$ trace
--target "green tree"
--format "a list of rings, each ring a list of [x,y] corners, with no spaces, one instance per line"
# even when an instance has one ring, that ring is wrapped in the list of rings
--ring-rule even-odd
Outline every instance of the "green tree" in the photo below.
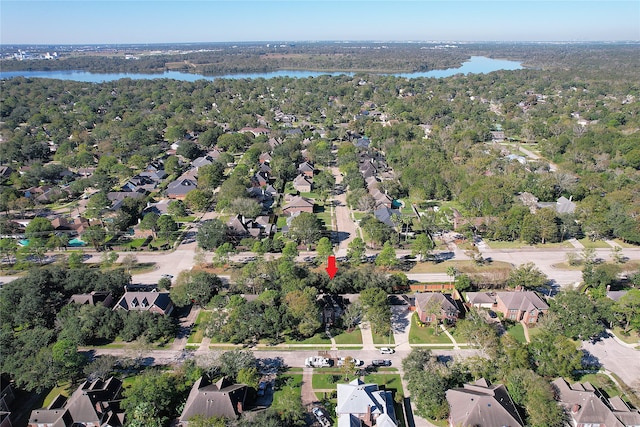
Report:
[[[355,265],[359,265],[362,261],[365,255],[365,249],[366,251],[365,242],[359,237],[355,237],[348,245],[347,256],[351,264]]]
[[[261,213],[262,209],[262,205],[252,198],[244,197],[238,197],[240,198],[233,199],[230,203],[228,209],[229,212],[248,218],[255,218]]]
[[[322,232],[322,226],[318,218],[314,214],[306,212],[301,212],[300,214],[291,220],[289,231],[290,236],[297,241],[309,246],[320,239]]]
[[[322,263],[326,263],[329,256],[333,255],[333,246],[330,240],[326,237],[321,237],[316,246],[317,257]]]
[[[203,166],[198,169],[198,179],[197,184],[199,188],[207,190],[213,190],[219,186],[223,182],[224,178],[224,164],[217,162],[213,162],[212,164]]]
[[[212,196],[210,192],[206,190],[195,189],[188,192],[185,197],[184,201],[186,206],[193,212],[205,212],[208,208],[212,201]]]
[[[196,236],[196,239],[199,247],[207,251],[216,249],[219,246],[225,242],[227,233],[227,227],[223,222],[218,219],[213,219],[205,222],[201,225]]]
[[[98,225],[92,225],[87,228],[82,235],[82,238],[93,246],[97,251],[103,248],[105,243],[106,237],[106,231],[102,226]]]
[[[382,289],[378,288],[367,288],[361,292],[360,299],[363,309],[364,316],[369,322],[374,333],[381,335],[386,335],[390,333],[391,321],[391,311],[386,292]]]
[[[512,288],[520,288],[526,290],[535,290],[549,287],[549,278],[537,268],[534,263],[528,262],[530,263],[523,264],[510,271],[507,281],[507,285]]]
[[[88,199],[85,212],[85,216],[89,219],[97,219],[102,222],[104,213],[107,209],[111,207],[111,202],[108,198],[105,192],[100,191],[92,195],[89,199]]]
[[[178,225],[170,215],[161,215],[157,220],[156,225],[158,232],[158,236],[162,239],[170,240],[178,229]]]
[[[431,252],[435,246],[433,241],[428,234],[418,234],[415,239],[412,245],[412,255],[420,255],[420,261],[423,261],[428,258]]]
[[[299,254],[296,243],[294,242],[287,242],[284,247],[282,251],[282,253],[283,257],[290,260],[294,260],[298,255]]]
[[[195,304],[202,306],[206,305],[222,286],[222,283],[218,276],[202,271],[182,271],[179,274],[174,285],[170,289],[171,300],[179,307]]]
[[[554,332],[545,330],[533,337],[528,347],[529,353],[536,372],[541,376],[550,377],[573,377],[576,370],[582,369],[582,354],[578,349],[578,345],[570,339],[563,336],[559,336]]]
[[[381,267],[390,268],[397,265],[398,261],[397,256],[395,250],[389,241],[386,241],[381,251],[376,258],[375,263],[376,265]]]
[[[186,208],[184,202],[180,200],[174,200],[170,202],[169,203],[167,207],[167,213],[172,216],[175,217],[183,217],[187,215]]]
[[[36,217],[28,223],[25,229],[25,238],[29,240],[38,239],[45,241],[50,238],[54,231],[54,228],[50,220],[40,217]]]
[[[640,331],[640,289],[632,289],[622,296],[614,307],[614,311],[619,314],[623,324],[624,324],[624,331],[628,333],[631,327],[639,331]]]
[[[604,327],[599,320],[599,316],[594,303],[588,296],[583,293],[573,290],[567,290],[560,293],[554,298],[550,300],[549,318],[549,327],[558,333],[568,338],[579,340],[584,340],[599,335],[604,331]]]

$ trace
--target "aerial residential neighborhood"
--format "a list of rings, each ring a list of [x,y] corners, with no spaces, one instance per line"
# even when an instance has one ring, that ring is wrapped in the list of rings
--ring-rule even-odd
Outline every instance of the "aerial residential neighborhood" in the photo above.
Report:
[[[97,83],[19,78],[1,79],[0,207],[0,317],[3,331],[0,427],[11,426],[345,426],[640,426],[640,262],[638,102],[632,46],[618,46],[609,51],[575,48],[576,65],[557,51],[531,48],[540,67],[438,78],[410,78],[372,73],[304,78],[116,81]],[[600,54],[623,65],[612,80],[584,64],[591,60],[607,67]],[[462,49],[489,49],[517,60],[523,51],[482,45]],[[240,47],[249,59],[253,48]]]

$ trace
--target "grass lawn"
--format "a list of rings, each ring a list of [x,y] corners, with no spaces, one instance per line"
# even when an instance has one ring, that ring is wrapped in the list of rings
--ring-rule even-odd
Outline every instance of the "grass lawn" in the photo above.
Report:
[[[467,274],[497,272],[501,270],[511,271],[513,267],[508,262],[496,261],[482,265],[477,265],[474,261],[468,260],[463,261],[448,261],[439,263],[429,262],[417,262],[409,272],[410,273],[446,273],[449,266],[455,267],[460,273]]]
[[[519,323],[516,324],[508,328],[507,333],[508,333],[521,343],[526,344],[526,340],[524,331],[524,327]]]
[[[288,336],[285,336],[285,344],[324,344],[331,345],[331,340],[326,336],[325,332],[319,332],[314,335],[304,340],[297,340],[293,339]]]
[[[499,241],[485,240],[485,241],[491,249],[516,249],[524,247],[531,246],[521,241]]]
[[[184,223],[192,222],[195,221],[196,217],[194,216],[185,216],[183,217],[176,217],[174,218],[175,222]]]
[[[614,334],[621,340],[628,344],[636,344],[640,343],[640,339],[638,336],[638,334],[631,331],[631,334],[625,334],[622,328],[618,326],[617,326],[613,328],[613,330]]]
[[[350,374],[345,381],[343,372],[339,369],[332,369],[328,370],[324,369],[320,373],[314,372],[312,380],[312,387],[319,390],[336,389],[336,384],[352,381],[358,376],[355,374]],[[400,375],[396,373],[382,373],[378,372],[366,375],[364,379],[365,383],[375,383],[388,389],[394,389],[402,393],[402,385]]]
[[[359,328],[357,328],[350,332],[344,332],[334,337],[337,345],[344,344],[362,344],[362,334]]]
[[[619,245],[624,248],[636,248],[639,246],[627,243],[619,239],[613,239],[613,241],[617,243]]]
[[[411,318],[411,327],[409,333],[409,344],[453,344],[451,341],[443,331],[439,331],[437,337],[434,333],[434,328],[429,325],[421,327],[417,322],[417,314],[414,313]]]
[[[582,262],[578,265],[570,265],[566,262],[561,262],[563,263],[552,264],[553,269],[554,268],[566,270],[572,270],[576,271],[584,269],[583,268]]]
[[[365,212],[352,211],[353,217],[356,221],[360,220],[365,217],[365,216],[369,214]]]
[[[329,210],[322,212],[315,213],[315,214],[320,221],[323,222],[324,226],[327,230],[331,230],[332,228],[331,214]]]
[[[586,248],[602,249],[603,248],[612,248],[605,241],[601,240],[596,240],[595,242],[590,239],[586,237],[578,241]]]
[[[123,246],[125,246],[135,249],[140,248],[142,245],[146,240],[146,238],[140,238],[138,239],[134,239],[129,242]]]
[[[530,339],[533,339],[533,337],[542,333],[543,329],[542,327],[529,327],[528,330]]]
[[[373,338],[373,343],[377,345],[383,346],[390,345],[394,346],[395,342],[393,334],[389,335],[382,335],[376,334],[372,332]]]
[[[72,386],[72,382],[64,382],[51,389],[51,390],[45,398],[42,407],[47,408],[59,394],[69,397],[73,393]]]
[[[201,310],[199,313],[195,322],[194,328],[191,333],[188,339],[188,344],[201,343],[203,338],[203,329],[199,327],[202,323],[207,321],[212,317],[212,312]]]

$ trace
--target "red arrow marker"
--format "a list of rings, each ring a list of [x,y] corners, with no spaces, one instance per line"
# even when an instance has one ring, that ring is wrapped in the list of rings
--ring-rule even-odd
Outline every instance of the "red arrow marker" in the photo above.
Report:
[[[325,268],[331,280],[334,278],[336,274],[338,269],[336,266],[336,261],[335,256],[329,256],[328,259],[328,265],[326,269]]]

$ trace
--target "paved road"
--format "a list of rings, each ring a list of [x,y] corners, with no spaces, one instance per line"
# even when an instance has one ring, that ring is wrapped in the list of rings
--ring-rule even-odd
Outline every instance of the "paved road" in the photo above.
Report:
[[[624,346],[616,341],[613,337],[602,339],[594,343],[588,341],[582,342],[582,348],[588,352],[607,370],[615,373],[629,386],[640,391],[640,351]]]
[[[346,203],[346,191],[341,194],[336,195],[333,197],[334,203],[334,210],[336,217],[336,231],[338,235],[339,246],[335,250],[337,256],[346,256],[349,243],[357,236],[357,226],[351,218],[349,209]],[[336,184],[341,184],[343,177],[337,167],[332,167],[331,171],[336,179]]]

